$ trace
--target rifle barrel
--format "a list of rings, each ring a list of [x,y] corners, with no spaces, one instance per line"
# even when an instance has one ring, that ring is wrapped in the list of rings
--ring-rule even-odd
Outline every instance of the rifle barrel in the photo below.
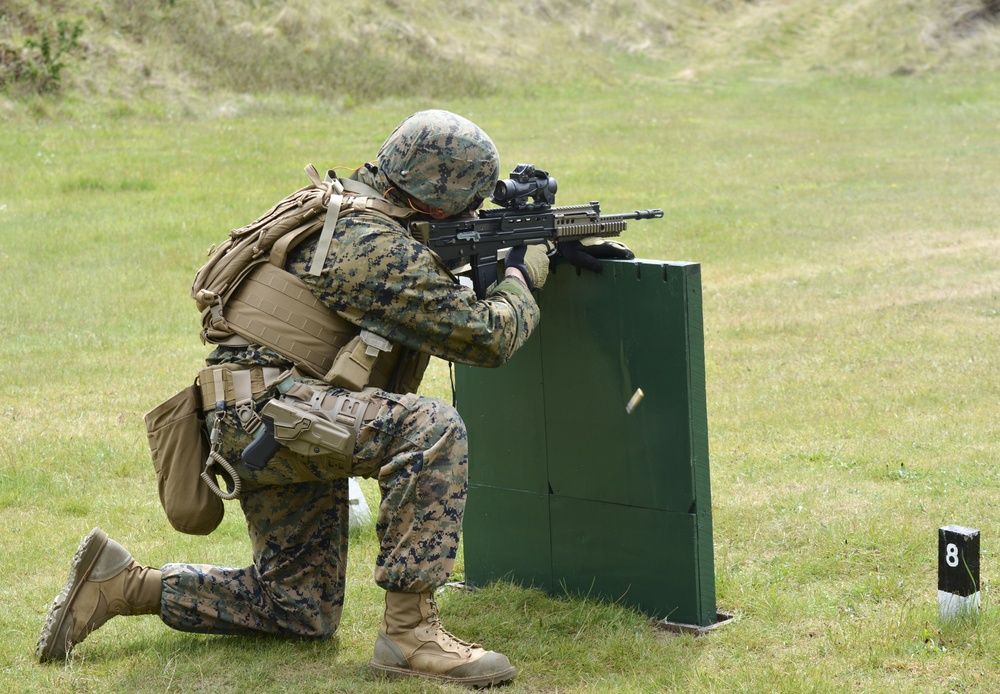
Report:
[[[662,218],[664,215],[664,210],[657,208],[656,209],[636,210],[630,213],[626,213],[612,214],[603,216],[604,219],[635,219],[640,220],[645,219]]]

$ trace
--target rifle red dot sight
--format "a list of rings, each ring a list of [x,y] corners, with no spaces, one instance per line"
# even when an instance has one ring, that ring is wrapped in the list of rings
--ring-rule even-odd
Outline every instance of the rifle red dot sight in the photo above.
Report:
[[[509,179],[497,180],[490,202],[503,207],[516,208],[529,208],[528,198],[532,200],[534,204],[529,207],[539,207],[554,205],[557,188],[557,181],[545,171],[536,170],[532,164],[518,164],[511,172]]]

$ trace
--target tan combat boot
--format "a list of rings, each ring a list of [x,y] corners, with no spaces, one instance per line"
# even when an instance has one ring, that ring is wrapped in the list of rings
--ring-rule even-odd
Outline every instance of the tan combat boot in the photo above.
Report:
[[[511,680],[516,672],[506,656],[460,640],[444,629],[440,622],[432,592],[418,593],[387,592],[384,618],[378,634],[370,667],[375,674],[388,677],[420,677],[477,687],[490,686]]]
[[[82,641],[92,632],[117,615],[159,614],[162,588],[162,575],[159,570],[141,566],[133,560],[131,554],[100,529],[95,527],[83,540],[74,556],[68,581],[51,606],[35,651],[39,662],[65,658],[74,646]]]

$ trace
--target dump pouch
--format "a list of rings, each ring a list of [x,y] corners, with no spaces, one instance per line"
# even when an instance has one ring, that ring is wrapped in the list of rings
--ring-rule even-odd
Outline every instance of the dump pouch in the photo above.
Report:
[[[160,501],[171,525],[178,531],[194,535],[209,535],[222,521],[224,514],[223,501],[204,484],[200,475],[211,450],[206,435],[199,387],[192,384],[144,415],[148,439],[157,480]]]

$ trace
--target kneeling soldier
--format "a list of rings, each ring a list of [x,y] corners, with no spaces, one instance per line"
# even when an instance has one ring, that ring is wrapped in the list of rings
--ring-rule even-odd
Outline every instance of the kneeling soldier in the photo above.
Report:
[[[213,430],[213,454],[225,459],[241,481],[239,500],[248,524],[254,562],[245,568],[173,563],[158,569],[138,565],[126,549],[97,528],[85,538],[73,560],[69,580],[48,614],[36,651],[40,661],[63,658],[97,628],[116,615],[157,614],[169,626],[182,631],[217,634],[264,633],[326,638],[337,630],[344,600],[348,536],[349,476],[377,478],[381,493],[376,529],[380,545],[373,577],[385,591],[385,610],[370,666],[377,675],[424,677],[479,687],[511,680],[516,672],[505,656],[452,636],[441,624],[433,595],[453,571],[467,491],[467,444],[465,426],[448,403],[414,394],[429,356],[489,368],[505,363],[526,341],[540,318],[531,290],[543,286],[549,262],[542,247],[530,246],[481,301],[435,254],[408,233],[404,220],[414,217],[442,219],[475,214],[499,177],[499,153],[486,133],[466,119],[446,111],[424,111],[405,119],[383,144],[376,159],[343,180],[338,205],[322,227],[289,249],[283,266],[264,269],[310,297],[312,314],[336,339],[309,343],[298,316],[254,315],[261,302],[242,301],[206,308],[206,315],[221,316],[232,333],[219,335],[218,324],[204,336],[217,344],[199,378],[208,429]],[[296,408],[314,421],[339,422],[346,433],[314,455],[289,443],[296,435]],[[263,461],[242,454],[264,431],[276,441]],[[232,296],[274,290],[275,282],[244,282]]]

